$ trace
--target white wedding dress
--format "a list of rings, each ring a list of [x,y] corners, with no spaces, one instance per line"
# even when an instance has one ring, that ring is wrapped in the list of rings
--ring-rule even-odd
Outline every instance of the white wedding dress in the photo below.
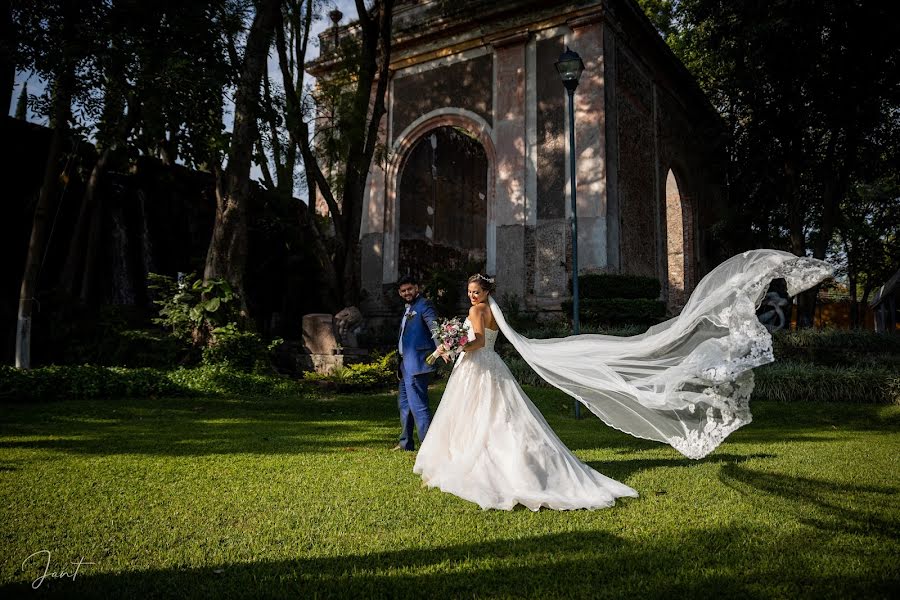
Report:
[[[541,506],[557,510],[612,507],[618,497],[638,497],[635,490],[596,471],[576,458],[558,437],[516,381],[494,347],[499,332],[485,328],[485,346],[472,352],[462,353],[455,364],[439,406],[415,461],[414,472],[421,475],[425,484],[478,504],[483,509],[491,508],[510,510],[519,503],[536,512]],[[465,323],[473,340],[471,325],[467,318]]]
[[[577,399],[606,424],[636,437],[664,442],[689,458],[700,459],[712,452],[729,434],[752,421],[749,402],[754,383],[752,368],[774,361],[771,336],[758,320],[755,312],[773,279],[784,278],[791,297],[831,276],[832,268],[822,261],[771,249],[746,251],[723,262],[700,281],[678,316],[629,338],[587,334],[555,339],[528,339],[518,334],[507,323],[497,303],[489,296],[488,303],[501,332],[529,365],[549,383]],[[486,347],[459,357],[413,468],[425,483],[488,508],[512,509],[518,502],[535,511],[542,506],[557,509],[610,507],[618,497],[638,495],[633,489],[604,476],[580,462],[556,436],[493,349],[498,332],[486,330]]]

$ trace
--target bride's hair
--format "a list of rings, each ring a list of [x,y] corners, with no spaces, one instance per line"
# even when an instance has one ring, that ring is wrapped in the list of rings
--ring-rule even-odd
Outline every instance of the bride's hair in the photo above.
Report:
[[[476,273],[478,274],[473,275],[468,279],[468,283],[477,282],[482,288],[482,289],[491,293],[495,290],[495,280],[493,277],[489,277],[480,273]]]

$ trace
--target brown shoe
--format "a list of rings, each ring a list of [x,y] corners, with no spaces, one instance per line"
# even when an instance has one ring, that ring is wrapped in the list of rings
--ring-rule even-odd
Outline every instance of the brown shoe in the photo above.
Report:
[[[399,444],[397,444],[390,450],[395,451],[408,451],[408,450]]]

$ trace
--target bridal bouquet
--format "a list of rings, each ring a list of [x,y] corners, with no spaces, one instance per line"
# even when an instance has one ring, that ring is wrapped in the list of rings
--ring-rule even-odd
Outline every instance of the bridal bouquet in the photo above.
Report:
[[[437,340],[440,346],[452,356],[459,354],[464,346],[470,341],[467,334],[466,328],[459,318],[454,317],[449,319],[444,319],[440,323],[436,323],[432,329],[432,338]],[[425,359],[428,365],[433,365],[439,356],[440,348]]]

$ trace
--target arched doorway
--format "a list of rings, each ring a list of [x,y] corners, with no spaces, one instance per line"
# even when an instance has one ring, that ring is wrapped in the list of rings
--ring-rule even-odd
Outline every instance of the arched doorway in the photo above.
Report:
[[[685,237],[687,230],[685,208],[683,197],[674,173],[670,168],[667,175],[665,192],[666,214],[667,283],[667,295],[669,308],[677,310],[683,307],[687,296],[686,278],[689,252]]]
[[[397,204],[399,211],[399,273],[411,272],[427,280],[434,271],[461,272],[483,269],[486,258],[488,186],[488,160],[482,143],[462,127],[444,125],[428,130],[411,146],[398,177]]]

